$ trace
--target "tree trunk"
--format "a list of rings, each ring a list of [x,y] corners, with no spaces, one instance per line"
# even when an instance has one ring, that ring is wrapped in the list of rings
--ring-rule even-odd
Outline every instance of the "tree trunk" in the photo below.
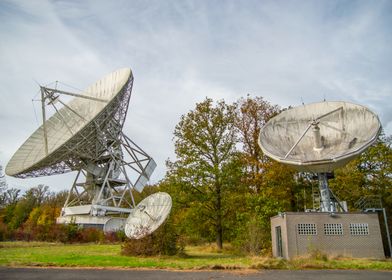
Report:
[[[222,219],[221,192],[221,188],[219,183],[217,183],[216,186],[216,196],[217,194],[216,201],[216,209],[217,213],[216,224],[216,241],[217,247],[219,251],[223,249],[223,236]]]
[[[223,231],[221,221],[217,224],[216,230],[217,230],[216,242],[218,250],[221,251],[223,248],[223,241],[222,239],[223,235]]]
[[[291,186],[290,189],[290,205],[291,211],[295,212],[298,209],[296,209],[298,206],[296,202],[296,199],[294,190],[294,186]]]

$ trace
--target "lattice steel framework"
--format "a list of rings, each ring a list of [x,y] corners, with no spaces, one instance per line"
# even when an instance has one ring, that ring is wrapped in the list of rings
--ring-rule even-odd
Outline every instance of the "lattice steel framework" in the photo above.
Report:
[[[42,129],[43,143],[47,156],[22,173],[16,176],[22,178],[52,175],[77,170],[77,174],[61,213],[61,217],[79,215],[104,216],[108,214],[114,214],[129,213],[135,206],[132,190],[142,191],[144,186],[149,179],[156,166],[154,160],[129,138],[122,131],[131,95],[134,76],[130,75],[128,80],[114,98],[109,101],[86,95],[68,92],[61,90],[41,87],[41,98],[43,121]],[[84,126],[81,130],[74,133],[59,109],[55,106],[55,102],[60,102],[63,106],[63,110],[84,122],[87,122],[77,111],[60,100],[62,94],[89,99],[95,102],[109,102],[101,112]],[[46,128],[46,117],[45,106],[52,106],[67,129],[72,134],[71,138],[48,155],[48,142]],[[133,173],[132,180],[128,174]]]
[[[98,115],[79,131],[68,141],[30,168],[26,170],[21,174],[14,175],[16,177],[23,178],[43,176],[66,173],[71,171],[84,169],[86,166],[86,162],[96,161],[99,157],[105,153],[107,149],[106,140],[120,135],[125,119],[132,90],[133,82],[132,74],[129,79],[118,94],[106,105],[106,109],[101,111]]]
[[[109,213],[128,213],[136,206],[132,194],[132,190],[142,191],[144,186],[149,179],[156,166],[154,160],[121,131],[117,138],[112,138],[109,142],[110,144],[104,153],[100,155],[97,159],[86,164],[84,169],[79,170],[63,208],[62,215],[65,216],[72,212],[72,207],[89,205],[92,207],[81,211],[79,214],[89,214],[93,216],[104,216]],[[80,183],[77,181],[84,175],[85,180]],[[134,180],[128,176],[133,173]]]

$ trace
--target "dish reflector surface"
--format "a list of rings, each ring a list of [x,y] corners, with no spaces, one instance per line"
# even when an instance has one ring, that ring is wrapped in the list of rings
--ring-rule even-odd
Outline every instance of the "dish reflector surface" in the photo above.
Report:
[[[125,118],[124,112],[127,110],[132,87],[133,79],[131,69],[125,68],[109,74],[87,88],[82,94],[105,101],[104,102],[85,98],[76,97],[63,107],[46,121],[46,125],[48,146],[48,154],[45,153],[44,134],[43,124],[29,137],[15,153],[7,165],[5,172],[9,175],[22,178],[58,174],[74,170],[83,160],[94,159],[98,154],[106,149],[104,142],[101,146],[96,144],[99,137],[107,131],[111,124],[110,120],[113,118],[122,119],[118,121],[122,124]],[[121,128],[117,130],[120,132]]]
[[[359,154],[376,141],[381,129],[381,125],[377,115],[361,105],[345,102],[337,101],[335,102],[325,102],[315,103],[297,107],[284,111],[270,120],[261,130],[259,140],[259,144],[264,153],[268,156],[280,162],[295,167],[298,171],[319,172],[330,172],[339,167],[343,166]]]
[[[133,210],[127,219],[124,229],[127,237],[133,239],[140,239],[150,234],[156,230],[166,219],[171,210],[172,204],[172,200],[170,196],[166,193],[162,192],[158,192],[151,195],[142,200]]]

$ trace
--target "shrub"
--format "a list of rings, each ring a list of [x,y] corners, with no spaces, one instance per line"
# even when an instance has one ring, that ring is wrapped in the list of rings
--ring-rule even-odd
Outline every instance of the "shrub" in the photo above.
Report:
[[[265,255],[271,250],[270,233],[269,228],[264,227],[255,217],[252,217],[239,231],[238,235],[234,241],[231,242],[237,252],[240,253],[256,255]]]
[[[107,243],[111,243],[124,242],[126,240],[126,236],[124,231],[118,230],[120,231],[116,231],[108,232],[104,234],[106,244]]]
[[[0,241],[10,240],[12,236],[12,232],[9,230],[7,225],[1,221],[0,222]]]
[[[123,255],[134,256],[142,256],[165,255],[174,255],[179,253],[183,253],[184,245],[179,242],[179,237],[170,221],[166,223],[153,233],[141,239],[131,239],[127,240],[123,243],[121,252]]]
[[[78,230],[78,225],[77,225],[73,223],[65,225],[66,240],[65,238],[64,242],[72,242],[70,243],[77,241],[78,234],[79,228]]]
[[[47,236],[48,240],[47,241],[61,242],[64,243],[68,241],[67,228],[66,230],[67,225],[59,224],[53,224],[50,229]]]
[[[84,229],[80,229],[78,235],[78,242],[91,242],[98,243],[104,240],[104,235],[102,230],[95,228],[82,228]]]

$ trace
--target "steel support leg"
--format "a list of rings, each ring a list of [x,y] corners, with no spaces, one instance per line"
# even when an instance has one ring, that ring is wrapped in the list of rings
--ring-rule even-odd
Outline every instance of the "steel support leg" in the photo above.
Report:
[[[321,212],[332,212],[336,211],[331,203],[331,199],[330,192],[328,185],[327,174],[325,173],[318,173],[319,185],[320,194],[321,198]]]

